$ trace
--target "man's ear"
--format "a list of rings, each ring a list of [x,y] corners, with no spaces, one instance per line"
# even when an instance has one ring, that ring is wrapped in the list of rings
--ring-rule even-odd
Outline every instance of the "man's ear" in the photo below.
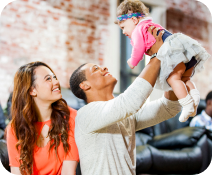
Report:
[[[210,99],[208,100],[207,101],[207,106],[211,106],[212,104],[212,100]]]
[[[139,22],[138,18],[134,17],[130,18],[132,19],[135,25],[137,25]]]
[[[36,89],[32,87],[30,89],[30,95],[34,97],[36,97],[37,96]]]
[[[91,88],[89,84],[90,83],[88,83],[84,81],[81,83],[79,84],[81,85],[79,85],[82,90],[86,91],[90,89]]]

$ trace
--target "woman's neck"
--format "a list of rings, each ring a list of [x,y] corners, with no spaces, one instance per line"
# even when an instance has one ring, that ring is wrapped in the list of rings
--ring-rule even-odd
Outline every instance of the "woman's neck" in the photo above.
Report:
[[[36,112],[38,116],[38,122],[42,122],[47,121],[51,119],[52,109],[51,104],[39,102],[40,103],[36,102],[35,101],[36,107]]]

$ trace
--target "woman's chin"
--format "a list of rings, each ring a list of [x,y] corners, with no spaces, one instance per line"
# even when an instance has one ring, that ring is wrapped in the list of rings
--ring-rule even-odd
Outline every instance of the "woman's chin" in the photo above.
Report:
[[[62,94],[58,94],[53,100],[52,98],[52,103],[53,103],[61,99],[62,99]]]

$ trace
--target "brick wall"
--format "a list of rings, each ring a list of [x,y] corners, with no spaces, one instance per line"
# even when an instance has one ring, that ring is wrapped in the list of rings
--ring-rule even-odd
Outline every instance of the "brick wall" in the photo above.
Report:
[[[60,82],[63,87],[68,87],[68,81],[71,74],[76,67],[86,62],[103,63],[105,34],[108,34],[108,24],[110,5],[110,0],[26,0],[17,0],[7,5],[2,12],[0,20],[1,24],[0,29],[0,80],[1,84],[0,89],[0,102],[5,106],[6,101],[12,88],[13,77],[17,69],[23,64],[34,61],[42,61],[47,63],[55,72]]]
[[[177,32],[181,32],[197,40],[198,40],[205,49],[212,55],[212,30],[211,32],[212,24],[212,19],[211,14],[208,8],[202,3],[198,1],[194,0],[166,0],[167,4],[167,29],[173,33]],[[212,90],[212,58],[209,58],[205,64],[205,68],[202,72],[198,73],[196,73],[192,79],[196,85],[200,93],[202,99],[206,99],[205,98],[208,92]]]

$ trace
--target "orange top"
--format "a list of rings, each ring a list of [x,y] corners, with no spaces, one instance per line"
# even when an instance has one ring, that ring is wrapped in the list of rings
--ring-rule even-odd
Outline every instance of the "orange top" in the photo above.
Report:
[[[66,157],[64,151],[62,141],[60,144],[57,151],[58,153],[58,160],[57,158],[54,149],[51,149],[50,154],[49,152],[50,140],[48,143],[45,147],[39,147],[35,144],[34,152],[33,171],[33,175],[46,175],[44,174],[53,175],[59,175],[61,174],[62,166],[64,160],[76,161],[79,162],[79,156],[77,147],[75,142],[74,135],[75,122],[75,118],[77,114],[77,111],[69,107],[70,111],[70,118],[69,122],[70,124],[70,128],[68,142],[70,146],[70,150]],[[14,167],[18,167],[20,166],[19,161],[20,155],[17,150],[15,146],[18,141],[10,125],[9,125],[7,129],[7,143],[9,158],[10,163],[9,165]],[[49,121],[41,122],[36,122],[35,126],[39,136],[40,132],[41,133],[42,129],[45,124],[49,126],[50,126],[51,122],[51,120],[47,120]]]

